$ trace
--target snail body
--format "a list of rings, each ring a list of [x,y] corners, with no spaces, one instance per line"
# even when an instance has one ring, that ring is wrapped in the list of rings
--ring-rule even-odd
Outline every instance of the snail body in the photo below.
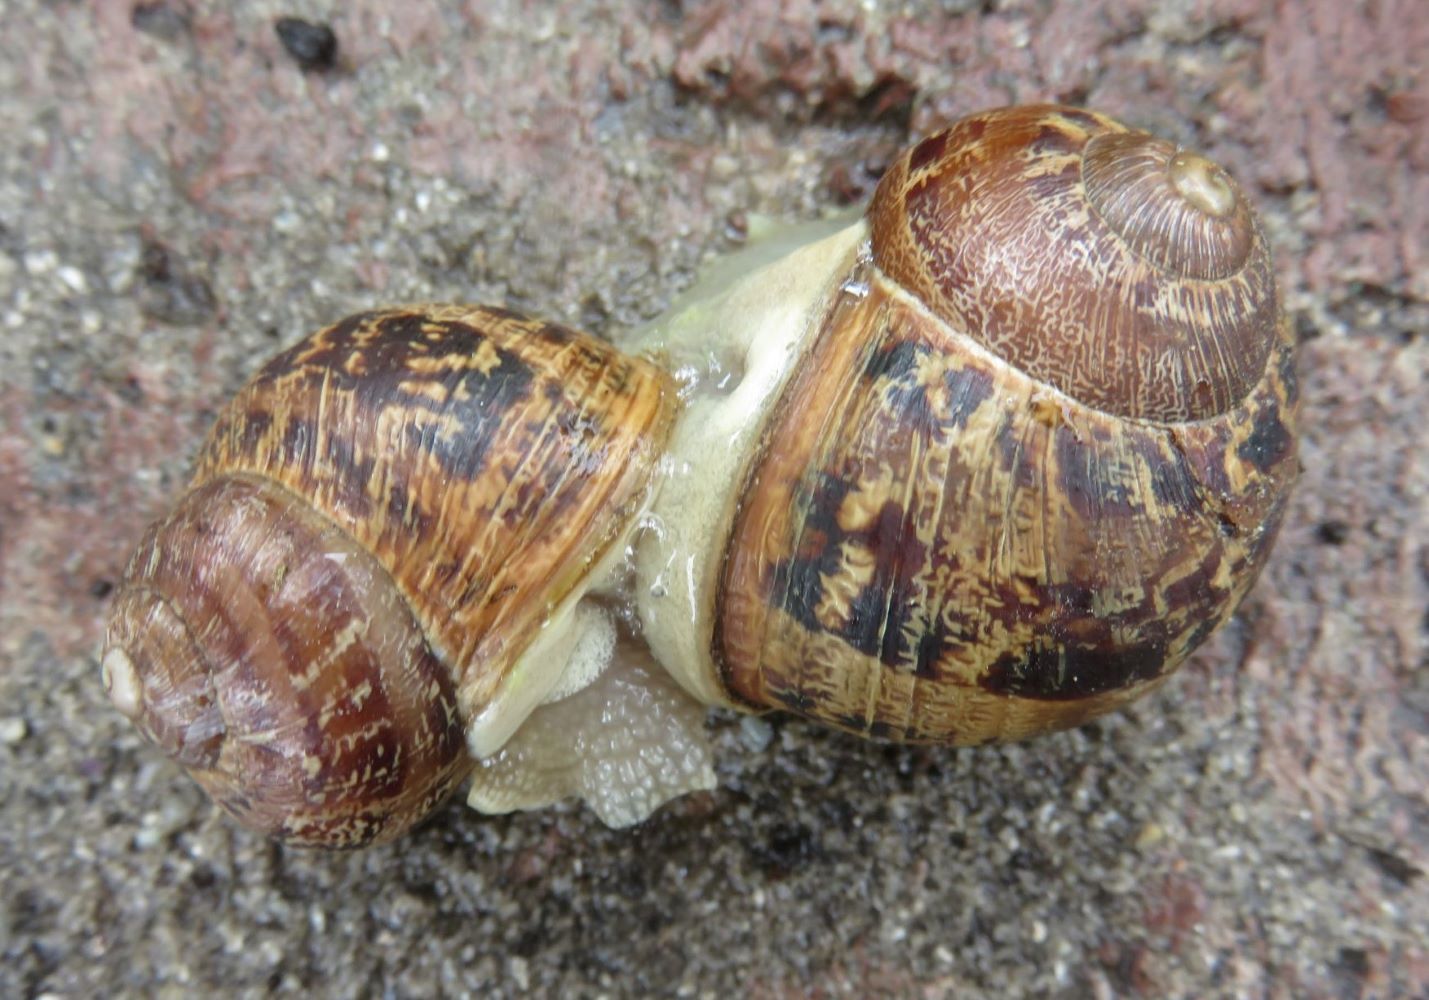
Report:
[[[611,823],[640,820],[668,796],[713,783],[699,706],[783,710],[872,738],[954,745],[1017,739],[1082,723],[1154,688],[1239,604],[1265,560],[1295,474],[1293,352],[1276,307],[1269,251],[1242,194],[1209,161],[1087,111],[1037,106],[976,115],[911,147],[883,178],[864,217],[710,289],[613,347],[584,335],[489,308],[426,307],[367,314],[321,332],[268,364],[219,420],[179,509],[142,542],[116,600],[103,665],[114,701],[240,819],[298,842],[345,846],[396,836],[472,774],[471,803],[496,812],[581,793]],[[371,612],[346,612],[364,586],[385,585]],[[230,535],[236,542],[209,555],[199,539]],[[233,618],[260,625],[240,644]]]

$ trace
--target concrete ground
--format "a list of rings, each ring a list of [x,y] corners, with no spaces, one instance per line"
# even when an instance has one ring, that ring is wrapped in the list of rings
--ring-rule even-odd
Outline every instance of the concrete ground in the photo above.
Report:
[[[0,880],[0,996],[310,992],[331,996],[1171,997],[1408,997],[1429,994],[1429,806],[1429,463],[1422,444],[1429,401],[1429,30],[1412,2],[1193,0],[1164,4],[754,2],[224,3],[0,0]],[[1231,168],[1262,208],[1302,353],[1304,475],[1272,562],[1242,612],[1158,697],[1093,726],[1017,747],[940,752],[873,745],[774,717],[763,741],[729,717],[715,717],[720,790],[674,803],[636,830],[610,831],[576,806],[490,820],[454,804],[401,843],[344,856],[286,850],[233,827],[109,707],[95,659],[107,597],[140,530],[172,500],[213,412],[270,351],[326,321],[375,304],[431,299],[496,301],[606,333],[660,311],[706,257],[737,245],[752,215],[799,219],[860,198],[907,139],[984,105],[1044,99],[1082,102],[1198,147]],[[331,70],[303,72],[271,25],[283,14],[330,21],[341,47]]]

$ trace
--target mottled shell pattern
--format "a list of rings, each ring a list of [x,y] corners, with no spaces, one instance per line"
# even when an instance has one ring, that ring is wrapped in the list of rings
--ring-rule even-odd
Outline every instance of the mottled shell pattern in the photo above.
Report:
[[[713,651],[728,688],[749,705],[781,707],[850,731],[896,740],[968,744],[1011,739],[1082,723],[1155,687],[1237,607],[1264,562],[1297,470],[1294,429],[1296,388],[1289,331],[1278,321],[1270,253],[1243,196],[1219,168],[1197,155],[1089,112],[1033,106],[967,118],[910,149],[882,179],[870,207],[871,249],[826,315],[809,357],[786,388],[749,472],[725,560]]]
[[[616,540],[647,488],[674,412],[673,382],[658,369],[587,335],[491,307],[424,307],[361,314],[318,332],[267,363],[221,414],[200,455],[189,491],[169,518],[152,528],[134,556],[115,602],[102,665],[112,698],[146,736],[188,769],[218,802],[247,825],[298,842],[340,847],[394,837],[446,797],[472,769],[463,726],[512,679],[509,668],[549,612]]]
[[[296,843],[342,848],[392,838],[421,819],[483,761],[472,802],[503,809],[569,794],[539,785],[557,765],[517,729],[570,738],[565,757],[681,729],[633,767],[602,757],[614,785],[607,813],[632,823],[672,794],[712,784],[700,714],[669,706],[729,702],[754,710],[782,708],[859,734],[904,741],[966,744],[1015,739],[1089,720],[1157,686],[1240,603],[1264,562],[1297,471],[1292,340],[1278,313],[1268,246],[1241,191],[1207,159],[1087,111],[1033,106],[974,115],[912,147],[881,180],[865,219],[763,264],[628,341],[640,358],[570,329],[487,307],[422,306],[363,313],[314,334],[265,364],[217,419],[178,508],[145,535],[117,592],[101,664],[113,703],[242,823]],[[610,679],[619,660],[670,671],[669,698],[634,694],[612,711],[594,677],[624,691],[633,673]],[[733,384],[708,391],[668,372],[726,370]],[[627,727],[624,741],[576,730],[576,717]],[[549,701],[584,691],[590,709],[563,713]]]

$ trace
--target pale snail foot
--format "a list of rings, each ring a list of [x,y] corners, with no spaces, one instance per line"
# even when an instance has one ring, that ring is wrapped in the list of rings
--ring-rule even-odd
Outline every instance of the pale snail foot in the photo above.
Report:
[[[862,206],[839,210],[815,219],[793,222],[753,212],[746,214],[746,230],[742,245],[730,252],[714,256],[702,262],[696,273],[694,282],[672,301],[664,316],[651,325],[661,325],[662,321],[692,305],[720,298],[731,288],[765,267],[783,260],[796,251],[825,239],[858,223],[862,217]]]
[[[587,686],[565,698],[538,707],[499,752],[479,762],[470,787],[467,804],[483,813],[500,813],[544,807],[572,796],[585,801],[605,825],[618,828],[641,822],[671,798],[716,787],[712,752],[704,725],[706,709],[682,690],[636,643],[622,639],[609,668]]]

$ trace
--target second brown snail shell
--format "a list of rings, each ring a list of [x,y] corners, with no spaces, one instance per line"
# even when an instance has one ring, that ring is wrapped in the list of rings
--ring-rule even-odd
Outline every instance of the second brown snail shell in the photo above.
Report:
[[[102,664],[114,703],[242,822],[301,844],[352,846],[400,835],[472,774],[471,803],[489,811],[531,806],[576,792],[613,824],[638,821],[671,795],[713,783],[700,706],[783,710],[873,738],[955,745],[1015,739],[1082,723],[1158,686],[1238,606],[1265,560],[1296,472],[1293,347],[1277,308],[1268,247],[1242,192],[1209,160],[1090,112],[1042,105],[974,115],[908,149],[882,180],[864,218],[704,287],[664,318],[612,344],[490,307],[415,307],[362,314],[319,332],[266,364],[218,419],[179,507],[146,535],[116,596]]]

